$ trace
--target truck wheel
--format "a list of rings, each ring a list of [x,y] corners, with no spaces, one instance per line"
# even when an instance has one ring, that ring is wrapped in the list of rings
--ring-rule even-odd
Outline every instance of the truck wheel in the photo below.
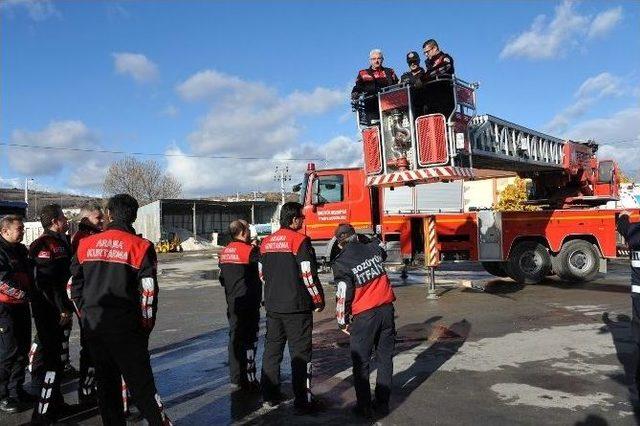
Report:
[[[512,249],[505,268],[506,274],[520,284],[536,284],[543,280],[547,275],[551,269],[551,259],[546,247],[538,242],[532,241],[524,241],[519,243]]]
[[[487,272],[492,275],[499,277],[507,277],[508,275],[505,269],[505,262],[481,262],[481,264],[485,270]]]
[[[584,240],[576,239],[565,243],[558,254],[552,258],[553,271],[564,281],[577,282],[581,282],[593,280],[596,276],[599,270],[600,253],[596,246],[589,242]]]

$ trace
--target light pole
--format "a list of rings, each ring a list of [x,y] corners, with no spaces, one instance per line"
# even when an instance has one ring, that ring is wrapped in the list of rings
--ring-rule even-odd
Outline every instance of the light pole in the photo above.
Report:
[[[33,178],[29,178],[25,177],[24,190],[24,201],[27,205],[25,209],[25,219],[28,220],[28,184],[29,182],[33,182],[34,180]]]
[[[285,202],[285,181],[291,181],[291,174],[290,176],[288,165],[283,166],[285,167],[276,166],[274,173],[274,180],[280,182],[281,200],[282,206]]]

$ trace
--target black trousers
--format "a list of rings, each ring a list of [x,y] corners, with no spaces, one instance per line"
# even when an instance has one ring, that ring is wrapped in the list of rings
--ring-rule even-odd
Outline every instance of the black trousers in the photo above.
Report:
[[[313,322],[312,311],[296,313],[283,313],[267,312],[266,334],[262,368],[261,383],[264,400],[276,398],[280,390],[280,365],[282,361],[285,344],[288,342],[291,359],[292,381],[295,399],[295,403],[311,402],[311,378],[312,332]]]
[[[230,379],[231,383],[242,384],[257,382],[256,375],[255,354],[256,354],[260,314],[259,309],[235,309],[234,311],[228,310],[227,314],[229,322],[229,341],[228,348],[230,375]]]
[[[125,425],[124,411],[122,395],[122,376],[126,382],[136,405],[145,419],[153,426],[162,425],[166,420],[163,406],[157,392],[151,367],[148,349],[148,337],[142,334],[131,332],[114,334],[103,334],[87,336],[86,340],[95,364],[98,400],[98,404],[103,424],[108,425]]]
[[[631,331],[634,344],[633,361],[634,385],[640,396],[640,293],[637,297],[635,294],[631,296],[632,302],[632,312]]]
[[[59,325],[60,315],[56,309],[45,303],[39,302],[32,303],[34,321],[37,333],[36,338],[42,361],[40,365],[31,371],[35,389],[39,389],[39,397],[34,408],[32,418],[33,424],[57,419],[59,406],[63,403],[63,397],[60,388],[63,363],[61,359],[62,345],[64,338],[64,329]]]
[[[350,346],[353,368],[354,387],[356,392],[357,402],[360,407],[369,407],[371,403],[371,393],[369,381],[371,356],[375,352],[377,371],[375,394],[377,402],[384,404],[388,404],[391,392],[393,369],[393,354],[395,342],[394,304],[386,304],[355,315],[350,327]]]
[[[80,323],[80,319],[78,316],[78,320],[80,331],[80,342],[79,365],[79,376],[78,397],[80,402],[93,398],[96,394],[95,372],[95,368],[88,345],[84,330]]]
[[[28,303],[16,304],[0,303],[0,400],[9,397],[18,398],[23,391],[22,387],[25,379],[25,371],[31,339],[31,311]]]

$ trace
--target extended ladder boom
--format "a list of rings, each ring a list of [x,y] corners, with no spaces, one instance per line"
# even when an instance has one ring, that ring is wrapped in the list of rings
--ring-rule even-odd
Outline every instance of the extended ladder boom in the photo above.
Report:
[[[473,167],[484,169],[504,170],[520,172],[563,170],[563,153],[565,141],[510,122],[491,115],[482,115],[473,118],[469,127]]]

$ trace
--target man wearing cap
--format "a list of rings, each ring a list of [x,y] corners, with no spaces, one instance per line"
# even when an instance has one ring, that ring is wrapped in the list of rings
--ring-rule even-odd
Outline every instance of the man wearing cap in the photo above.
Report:
[[[405,72],[401,77],[401,82],[406,83],[410,85],[415,88],[419,88],[422,87],[425,76],[425,71],[420,65],[420,59],[418,53],[414,51],[410,51],[406,56],[407,63],[409,67],[409,71]]]
[[[370,417],[374,407],[382,415],[388,414],[393,372],[393,354],[395,339],[394,306],[395,297],[383,264],[387,254],[378,239],[374,238],[359,237],[351,224],[343,223],[338,226],[335,232],[336,241],[341,249],[332,266],[335,281],[337,285],[336,299],[337,297],[336,314],[339,327],[350,336],[350,347],[353,366],[353,373],[357,402],[353,412],[359,416]],[[370,358],[375,349],[377,372],[374,402],[371,398],[371,392],[369,382]]]

